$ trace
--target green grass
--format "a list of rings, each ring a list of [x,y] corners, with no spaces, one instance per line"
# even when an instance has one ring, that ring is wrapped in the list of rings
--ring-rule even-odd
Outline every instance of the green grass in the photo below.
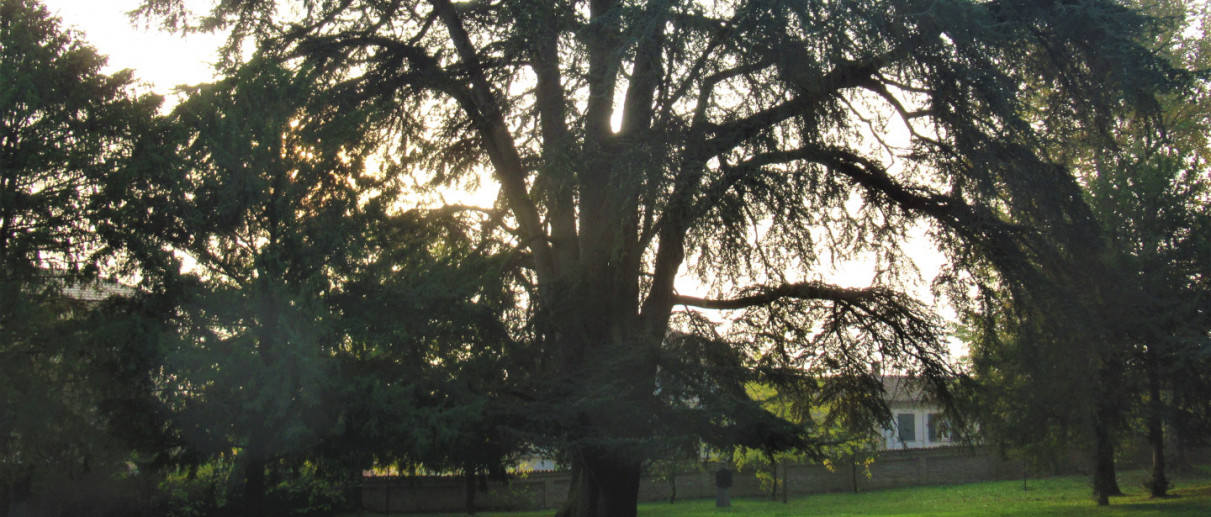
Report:
[[[846,515],[885,516],[991,515],[996,516],[1036,515],[1111,516],[1211,516],[1211,467],[1202,467],[1198,472],[1179,476],[1169,498],[1151,500],[1142,485],[1145,474],[1141,471],[1125,472],[1118,477],[1126,496],[1111,498],[1111,507],[1096,507],[1090,497],[1089,478],[1080,476],[1029,480],[1024,492],[1022,480],[943,486],[904,488],[857,493],[820,494],[792,498],[788,504],[752,498],[733,498],[733,507],[726,509],[715,508],[713,500],[679,501],[675,504],[647,503],[639,505],[639,515],[645,517],[705,517]],[[554,511],[504,513],[480,512],[481,517],[549,517]]]

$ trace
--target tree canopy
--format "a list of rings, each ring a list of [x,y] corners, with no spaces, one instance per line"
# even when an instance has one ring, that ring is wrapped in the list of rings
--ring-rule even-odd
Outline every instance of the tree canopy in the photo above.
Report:
[[[947,360],[943,320],[915,293],[926,283],[959,307],[1016,317],[1014,331],[1040,339],[997,351],[1041,361],[1015,363],[1026,372],[1051,375],[1100,405],[1077,415],[1102,433],[1117,415],[1108,387],[1122,388],[1131,359],[1166,368],[1182,364],[1170,319],[1146,320],[1157,332],[1129,334],[1125,293],[1157,303],[1139,307],[1203,319],[1205,310],[1174,282],[1200,288],[1203,212],[1184,210],[1205,194],[1194,165],[1150,144],[1164,126],[1160,111],[1190,76],[1149,43],[1164,34],[1162,22],[1112,0],[562,1],[318,0],[222,2],[194,17],[180,0],[144,0],[141,13],[182,31],[228,29],[232,35],[217,83],[182,89],[184,100],[170,115],[154,118],[159,99],[132,95],[130,73],[98,74],[103,60],[30,0],[4,0],[0,213],[0,351],[5,355],[3,389],[5,481],[28,482],[35,444],[83,443],[66,463],[88,470],[95,447],[67,435],[102,436],[119,415],[172,411],[171,425],[156,420],[157,433],[123,435],[181,456],[230,457],[241,466],[246,510],[260,512],[272,475],[306,464],[354,471],[378,460],[463,471],[470,482],[524,446],[559,449],[574,468],[571,496],[561,516],[634,515],[644,462],[696,439],[720,447],[823,454],[838,423],[866,433],[888,417],[873,364],[916,376],[946,403],[957,372]],[[102,271],[121,271],[144,284],[140,296],[95,319],[59,302],[58,290]],[[923,278],[910,257],[919,227],[950,261],[936,278]],[[870,285],[829,284],[827,269],[855,258],[875,265]],[[42,381],[58,412],[29,410],[16,394]],[[800,410],[796,420],[762,405],[750,387],[766,388]],[[1192,410],[1185,390],[1169,390],[1174,410]],[[118,378],[132,379],[139,397],[116,395]]]
[[[927,306],[904,293],[913,269],[902,245],[910,226],[923,223],[955,263],[946,276],[960,286],[972,271],[990,271],[1017,296],[1037,301],[1056,293],[1047,287],[1099,251],[1102,241],[1087,231],[1092,218],[1073,175],[1047,149],[1076,129],[1104,131],[1118,115],[1150,110],[1153,93],[1177,78],[1168,65],[1135,41],[1151,28],[1148,18],[1113,1],[934,1],[904,0],[827,2],[433,1],[233,2],[191,19],[180,0],[147,0],[142,11],[182,30],[231,29],[229,63],[237,67],[245,49],[290,67],[316,70],[324,80],[317,87],[333,106],[379,112],[355,130],[378,137],[378,155],[391,171],[427,189],[488,184],[497,196],[491,208],[446,203],[488,248],[510,255],[518,306],[506,321],[520,361],[508,371],[518,402],[517,430],[568,449],[576,478],[566,515],[633,515],[645,445],[687,424],[709,437],[764,413],[742,391],[749,380],[813,390],[814,380],[868,376],[871,361],[916,373],[940,388],[947,380],[940,323]],[[871,254],[878,266],[875,284],[861,289],[829,285],[820,272],[830,260]],[[812,445],[802,434],[772,423],[755,429],[788,447]],[[680,276],[697,277],[709,286],[704,297],[678,291]],[[723,330],[701,311],[737,310],[737,324]]]
[[[1036,459],[1057,458],[1055,451],[1078,444],[1096,445],[1095,495],[1103,505],[1118,488],[1113,475],[1114,448],[1132,436],[1133,418],[1145,427],[1154,451],[1153,495],[1164,495],[1164,426],[1197,434],[1202,411],[1177,408],[1206,406],[1193,400],[1206,393],[1202,359],[1208,329],[1205,316],[1207,252],[1207,175],[1202,162],[1206,153],[1206,77],[1201,77],[1179,91],[1158,97],[1158,117],[1125,116],[1099,131],[1077,126],[1050,152],[1075,170],[1094,220],[1089,232],[1103,243],[1086,282],[1087,293],[1062,298],[1067,304],[1077,300],[1089,317],[1076,324],[1046,304],[1018,304],[990,292],[980,318],[991,324],[975,343],[976,368],[990,390],[983,407],[993,418],[985,429],[993,439],[1023,450]],[[1157,19],[1153,31],[1142,34],[1140,42],[1182,69],[1205,69],[1205,39],[1194,29],[1205,17],[1205,7],[1176,1],[1139,4]]]
[[[106,60],[33,0],[5,0],[0,3],[0,170],[0,483],[6,488],[2,501],[7,513],[32,495],[36,487],[61,487],[49,491],[64,506],[73,500],[66,482],[93,473],[108,475],[122,470],[132,450],[144,452],[161,446],[155,439],[156,409],[149,386],[130,374],[148,367],[155,357],[143,342],[124,339],[133,328],[154,328],[154,319],[134,305],[105,300],[112,295],[130,294],[99,275],[101,269],[124,259],[103,230],[114,193],[109,188],[108,177],[131,167],[137,156],[137,142],[145,134],[160,103],[158,96],[136,96],[131,72],[101,73]],[[151,429],[136,429],[135,421],[151,422]]]

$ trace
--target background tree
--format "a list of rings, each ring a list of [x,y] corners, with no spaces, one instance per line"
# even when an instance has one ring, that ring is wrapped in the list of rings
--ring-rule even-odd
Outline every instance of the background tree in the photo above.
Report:
[[[1131,273],[1132,297],[1129,366],[1137,374],[1130,384],[1136,389],[1123,401],[1146,400],[1140,410],[1148,443],[1152,449],[1152,477],[1148,484],[1153,496],[1165,496],[1168,482],[1165,472],[1165,425],[1171,425],[1187,431],[1192,442],[1206,442],[1206,415],[1208,384],[1206,353],[1211,324],[1204,308],[1211,296],[1206,279],[1211,271],[1211,207],[1207,198],[1211,182],[1207,174],[1207,130],[1211,121],[1205,79],[1190,91],[1162,99],[1163,117],[1159,128],[1137,121],[1121,125],[1116,132],[1119,152],[1108,156],[1095,154],[1086,174],[1090,202],[1124,268]],[[1191,35],[1191,26],[1206,22],[1206,5],[1177,1],[1146,4],[1145,8],[1170,22],[1151,44],[1179,66],[1205,70],[1208,54],[1203,38]]]
[[[680,440],[672,439],[667,439],[663,442],[667,444],[663,451],[656,451],[651,454],[645,466],[645,475],[668,484],[670,490],[669,503],[674,504],[677,498],[677,477],[684,473],[703,470],[707,467],[703,447],[697,436],[689,435]]]
[[[500,408],[492,404],[509,385],[507,357],[511,342],[500,322],[499,307],[511,305],[510,293],[484,287],[499,286],[500,261],[480,253],[453,217],[411,212],[384,220],[370,238],[377,255],[348,279],[334,301],[342,313],[342,328],[351,347],[338,357],[342,364],[341,399],[346,408],[340,437],[324,445],[326,457],[347,459],[359,476],[363,469],[376,463],[386,466],[424,466],[432,470],[463,469],[469,460],[477,468],[497,467],[513,449],[489,444],[508,440],[496,434]]]
[[[880,432],[891,420],[891,416],[881,402],[865,401],[871,392],[883,389],[863,386],[865,379],[830,378],[821,380],[822,388],[804,393],[786,393],[776,392],[764,386],[748,386],[748,395],[776,417],[804,428],[813,441],[814,446],[805,450],[787,450],[770,443],[759,443],[739,446],[730,455],[738,470],[752,469],[764,487],[769,487],[771,500],[778,500],[778,490],[782,490],[782,501],[786,502],[789,488],[785,476],[787,464],[811,461],[822,463],[832,472],[840,465],[850,468],[854,478],[854,490],[857,491],[856,478],[859,465],[865,472],[879,447]],[[873,407],[865,406],[869,402]]]
[[[173,113],[167,145],[178,144],[181,152],[149,181],[157,186],[139,200],[144,217],[143,234],[185,255],[185,276],[165,271],[176,295],[175,336],[168,344],[161,379],[184,443],[203,458],[230,454],[232,450],[243,481],[242,506],[253,516],[269,510],[263,499],[275,476],[301,461],[333,424],[337,407],[331,407],[336,372],[333,358],[344,344],[330,299],[341,278],[366,252],[364,234],[366,204],[389,203],[384,199],[360,200],[369,189],[382,185],[363,173],[364,146],[344,132],[348,119],[363,115],[351,109],[331,118],[320,112],[304,118],[301,108],[313,99],[307,72],[293,72],[256,61],[223,82],[195,87]]]
[[[74,501],[102,509],[104,492],[83,484],[124,470],[132,452],[157,449],[155,430],[161,426],[146,372],[155,352],[131,336],[154,331],[154,316],[132,303],[101,300],[133,293],[100,276],[124,256],[98,229],[103,224],[110,177],[134,167],[140,158],[139,145],[160,103],[159,97],[135,95],[132,73],[101,74],[106,60],[32,0],[5,0],[0,3],[0,170],[0,481],[6,513],[22,508],[29,498],[39,494],[44,502],[61,507]],[[144,430],[128,425],[134,418],[149,424]]]
[[[769,414],[751,400],[685,409],[687,399],[663,397],[656,380],[662,375],[698,376],[716,360],[777,386],[812,386],[812,377],[865,371],[875,358],[894,370],[911,370],[937,388],[948,378],[937,319],[899,289],[913,276],[900,244],[915,221],[929,224],[962,271],[991,267],[1014,294],[1031,301],[1050,295],[1045,286],[1101,251],[1100,241],[1081,234],[1092,219],[1069,172],[1045,154],[1051,127],[1105,124],[1114,108],[1135,106],[1169,78],[1166,66],[1133,41],[1144,25],[1142,16],[1113,2],[1011,1],[697,2],[377,2],[222,3],[200,19],[188,19],[179,0],[147,0],[143,11],[184,29],[232,28],[231,60],[248,44],[287,65],[322,70],[328,93],[347,92],[383,114],[361,131],[383,136],[384,154],[424,186],[488,183],[499,188],[496,205],[483,214],[479,230],[515,254],[521,313],[509,323],[525,345],[518,398],[536,408],[518,427],[569,452],[575,477],[564,515],[634,515],[646,445],[675,433],[664,414],[683,414],[709,436]],[[846,288],[823,283],[820,265],[869,252],[878,271],[872,287]],[[698,334],[711,346],[694,362],[665,345],[671,330]],[[721,339],[697,310],[738,310],[743,324]],[[1042,124],[1027,116],[1026,83],[1055,93]],[[763,438],[790,447],[804,444],[790,426],[771,426]],[[678,277],[689,274],[708,284],[707,297],[689,296],[676,289]],[[725,382],[701,383],[704,402]]]
[[[1190,171],[1180,164],[1184,160],[1177,150],[1167,149],[1146,153],[1151,154],[1101,172],[1091,186],[1094,202],[1128,268],[1136,273],[1135,324],[1131,336],[1136,345],[1128,363],[1143,375],[1132,383],[1137,390],[1123,398],[1126,403],[1142,391],[1147,406],[1140,408],[1153,457],[1151,489],[1153,496],[1165,496],[1166,486],[1164,443],[1166,421],[1188,429],[1204,429],[1206,400],[1198,401],[1207,394],[1206,355],[1208,324],[1204,309],[1208,295],[1205,283],[1211,247],[1206,240],[1211,221],[1202,193],[1206,192],[1207,180],[1200,172]],[[1186,436],[1196,442],[1207,440],[1204,432],[1198,431]]]
[[[233,462],[242,492],[228,497],[228,503],[256,515],[287,506],[266,501],[291,495],[274,487],[304,473],[346,482],[375,465],[420,465],[478,471],[499,466],[516,447],[497,432],[484,383],[502,387],[506,363],[499,358],[510,342],[497,313],[510,293],[490,289],[500,265],[459,231],[458,213],[423,214],[396,210],[398,178],[371,167],[377,136],[356,131],[382,112],[343,103],[314,89],[322,73],[313,69],[290,70],[265,60],[252,60],[218,83],[187,88],[187,97],[163,124],[163,147],[173,149],[159,168],[138,179],[144,183],[122,213],[142,216],[126,222],[154,248],[167,249],[183,257],[183,265],[168,260],[160,275],[175,310],[160,378],[188,461]]]
[[[1197,308],[1206,297],[1200,271],[1205,271],[1206,244],[1200,236],[1206,224],[1205,173],[1199,171],[1205,152],[1205,100],[1200,87],[1161,99],[1162,117],[1128,117],[1108,126],[1068,128],[1069,139],[1050,152],[1077,170],[1106,246],[1095,269],[1106,277],[1086,282],[1094,296],[1085,298],[1094,327],[1081,327],[1052,319],[1057,313],[1047,306],[1020,306],[990,295],[984,314],[1004,327],[987,329],[976,345],[978,372],[996,393],[987,401],[991,416],[987,430],[1038,460],[1063,461],[1072,445],[1084,442],[1096,445],[1094,494],[1103,505],[1118,490],[1113,468],[1114,446],[1129,434],[1129,416],[1139,399],[1151,401],[1144,411],[1155,453],[1153,494],[1162,495],[1164,488],[1161,416],[1169,412],[1160,404],[1159,361],[1163,355],[1196,368],[1206,325]],[[1141,34],[1141,43],[1183,68],[1196,68],[1202,40],[1186,31],[1200,16],[1183,2],[1155,2],[1143,6],[1159,19],[1151,31]],[[1188,370],[1174,380],[1175,387],[1198,390],[1204,381],[1200,375]],[[1103,341],[1098,346],[1072,347],[1085,334]],[[1084,412],[1081,406],[1097,408],[1093,413]],[[1063,300],[1082,300],[1078,293]]]

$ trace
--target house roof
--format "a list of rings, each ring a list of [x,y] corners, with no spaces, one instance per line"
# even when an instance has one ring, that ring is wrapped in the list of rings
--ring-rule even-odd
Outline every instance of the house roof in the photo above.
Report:
[[[112,297],[131,296],[137,293],[137,289],[110,278],[99,277],[93,278],[75,278],[61,271],[51,270],[46,270],[44,280],[43,288],[50,288],[47,292],[66,300],[91,304],[104,301]]]
[[[61,291],[62,295],[66,298],[73,300],[85,302],[99,302],[115,296],[128,296],[134,293],[136,289],[111,280],[99,280],[81,284],[66,285]]]
[[[928,391],[923,380],[918,378],[902,375],[882,375],[881,378],[885,395],[885,399],[889,402],[921,402],[933,400],[932,396]]]

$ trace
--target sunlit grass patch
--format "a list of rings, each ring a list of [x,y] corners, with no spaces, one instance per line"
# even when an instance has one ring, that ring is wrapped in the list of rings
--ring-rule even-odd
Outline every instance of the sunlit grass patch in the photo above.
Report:
[[[1211,515],[1211,468],[1203,467],[1193,473],[1175,477],[1171,498],[1151,499],[1142,485],[1145,472],[1131,471],[1119,474],[1120,485],[1126,495],[1112,498],[1110,507],[1096,507],[1090,496],[1091,489],[1088,476],[1073,476],[1026,480],[1024,490],[1022,480],[893,489],[854,493],[821,494],[793,497],[786,503],[760,498],[735,498],[731,508],[716,508],[713,499],[679,501],[675,503],[646,503],[639,506],[639,515],[646,517],[698,517],[753,516],[785,517],[823,515],[834,516],[945,516],[972,515],[1011,516],[1043,515],[1106,516],[1143,516],[1154,515],[1204,517]],[[531,512],[481,512],[477,515],[492,517],[550,517],[554,510]]]

